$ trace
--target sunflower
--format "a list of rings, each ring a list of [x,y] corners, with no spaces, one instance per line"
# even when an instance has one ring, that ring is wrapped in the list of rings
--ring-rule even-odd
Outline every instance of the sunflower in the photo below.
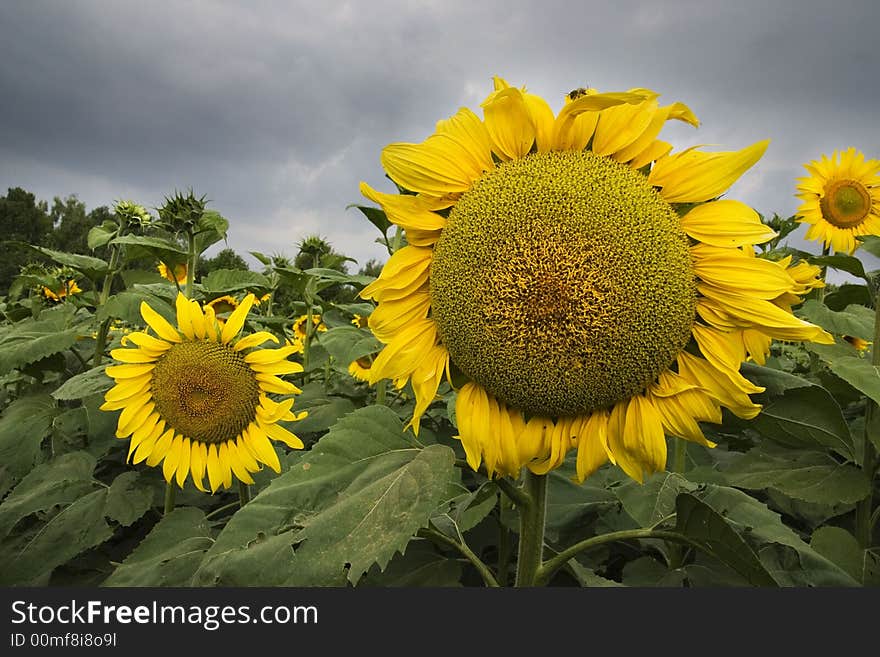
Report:
[[[307,315],[302,315],[294,321],[292,328],[295,337],[301,340],[306,340],[306,331]],[[328,330],[322,319],[321,314],[313,314],[312,317],[313,332],[325,332]]]
[[[157,265],[157,270],[161,276],[171,282],[175,282],[179,285],[185,284],[187,279],[187,264],[175,264],[172,271],[165,263],[161,262]]]
[[[49,300],[58,302],[69,296],[82,292],[75,280],[70,279],[54,289],[51,289],[46,286],[42,286],[41,291],[44,297]]]
[[[880,235],[880,160],[866,160],[862,153],[852,147],[842,152],[835,151],[830,159],[823,154],[820,159],[804,165],[810,175],[799,179],[796,196],[803,201],[797,212],[799,222],[810,224],[806,234],[806,239],[822,241],[825,248],[833,247],[835,251],[852,254],[858,246],[856,236],[869,235]]]
[[[776,236],[751,208],[738,201],[717,198],[763,155],[767,141],[733,152],[704,152],[693,148],[677,153],[657,136],[667,119],[699,125],[690,108],[679,102],[660,106],[656,92],[638,88],[625,93],[572,92],[556,117],[545,100],[496,78],[494,91],[483,104],[483,120],[466,107],[437,124],[435,133],[421,144],[395,143],[383,149],[381,160],[388,177],[408,193],[386,194],[361,183],[362,194],[381,206],[390,220],[405,230],[408,245],[395,252],[361,296],[379,302],[368,323],[384,346],[369,370],[370,383],[389,377],[399,387],[411,382],[416,401],[411,425],[415,433],[444,376],[458,387],[455,410],[458,431],[469,465],[494,475],[518,476],[523,465],[539,475],[559,466],[570,449],[577,447],[577,473],[580,481],[609,459],[637,481],[666,466],[666,434],[710,446],[697,422],[720,422],[722,406],[745,419],[761,411],[748,395],[763,391],[738,373],[743,359],[764,360],[771,339],[834,342],[829,333],[792,315],[789,304],[819,282],[805,279],[802,267],[755,257],[754,246]]]
[[[180,293],[176,301],[176,329],[145,302],[140,305],[141,315],[156,337],[140,331],[125,336],[123,344],[133,343],[137,347],[113,349],[111,356],[122,364],[108,367],[106,371],[117,383],[106,395],[101,410],[121,410],[116,434],[120,439],[130,436],[129,457],[133,463],[163,464],[163,474],[168,483],[175,479],[181,488],[190,472],[196,488],[205,492],[204,478],[207,471],[211,491],[231,486],[233,475],[246,484],[254,483],[250,473],[260,470],[263,463],[280,473],[280,462],[270,439],[280,441],[295,449],[302,449],[303,442],[277,422],[300,420],[306,413],[292,413],[293,397],[277,402],[269,398],[269,394],[292,395],[301,390],[278,376],[302,371],[302,366],[286,359],[299,350],[295,345],[275,349],[259,348],[268,341],[279,342],[270,332],[239,336],[255,297],[249,294],[221,327],[210,305],[203,308]]]
[[[240,302],[230,295],[223,295],[225,296],[218,297],[203,305],[206,307],[211,307],[216,315],[219,315],[233,312],[238,307]],[[254,302],[254,306],[258,305],[258,301],[255,297]]]

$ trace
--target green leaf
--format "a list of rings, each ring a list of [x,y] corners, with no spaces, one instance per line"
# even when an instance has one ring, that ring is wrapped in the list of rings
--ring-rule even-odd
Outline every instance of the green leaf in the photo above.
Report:
[[[630,480],[613,490],[616,495],[629,515],[642,527],[652,527],[662,520],[675,512],[677,498],[682,492],[693,491],[697,486],[676,473],[668,472],[659,472],[652,476],[643,484]]]
[[[151,508],[154,494],[152,486],[140,480],[140,473],[136,471],[129,471],[121,474],[115,478],[108,491],[106,503],[106,516],[125,527],[130,525],[140,518]]]
[[[676,530],[700,543],[713,556],[732,568],[755,586],[776,586],[776,582],[763,566],[756,554],[731,526],[725,521],[724,517],[707,504],[689,493],[681,493],[676,499]]]
[[[861,241],[861,248],[872,255],[880,257],[880,238],[873,235],[864,235],[856,238]]]
[[[811,256],[808,258],[811,264],[835,269],[849,273],[857,277],[868,280],[861,261],[857,257],[840,254],[834,255],[818,256]]]
[[[38,319],[28,318],[15,323],[0,335],[0,375],[71,348],[76,342],[82,328],[70,325],[73,320],[71,312],[67,308],[58,307],[43,312]]]
[[[135,326],[144,326],[145,323],[140,313],[140,304],[145,302],[173,325],[176,325],[176,314],[171,305],[164,300],[144,290],[137,289],[122,292],[112,297],[99,309],[97,316],[100,321],[109,318],[120,319]],[[172,292],[170,286],[168,292]]]
[[[756,384],[766,387],[766,392],[753,398],[764,406],[760,414],[754,419],[741,425],[783,445],[800,448],[832,448],[851,461],[854,457],[853,440],[846,422],[836,401],[826,390],[802,378],[777,370],[745,362],[741,368],[741,373]]]
[[[364,215],[383,235],[387,239],[387,233],[392,224],[388,219],[384,211],[380,209],[367,206],[353,204],[346,207],[346,209],[354,207],[361,211]]]
[[[52,393],[52,397],[58,400],[75,400],[99,393],[104,393],[112,387],[113,381],[105,372],[107,365],[105,364],[76,375],[68,379]]]
[[[462,567],[455,557],[451,558],[438,553],[427,541],[417,540],[409,543],[404,554],[395,554],[383,572],[376,566],[372,567],[361,582],[360,586],[403,587],[461,587]]]
[[[548,476],[547,506],[545,523],[547,536],[555,541],[569,533],[574,532],[587,525],[590,519],[617,505],[618,501],[613,492],[603,486],[593,483],[594,479],[590,478],[581,485],[571,479],[573,473],[566,463],[563,467],[552,471]]]
[[[810,545],[814,550],[834,563],[844,570],[857,581],[865,585],[880,585],[880,559],[871,551],[862,549],[858,542],[852,534],[844,529],[833,526],[824,526],[815,530],[812,536]]]
[[[169,266],[186,262],[188,255],[186,250],[176,241],[170,238],[132,235],[124,235],[114,239],[109,243],[126,246],[126,258],[130,260],[148,258],[164,262]]]
[[[305,399],[298,399],[296,403],[296,412],[307,410],[308,416],[292,425],[295,433],[302,434],[315,433],[325,431],[337,423],[339,419],[356,409],[352,401],[343,397],[327,396],[319,396]]]
[[[874,311],[864,306],[852,304],[840,311],[832,310],[816,300],[809,299],[796,311],[798,316],[820,326],[830,332],[842,336],[847,335],[857,337],[869,341],[873,339],[874,327]]]
[[[211,272],[200,280],[207,296],[217,296],[221,293],[228,293],[246,290],[252,291],[260,288],[267,289],[271,288],[271,284],[266,277],[257,272],[241,270],[219,269]]]
[[[376,279],[371,276],[356,274],[348,274],[336,270],[323,268],[311,268],[303,271],[307,275],[315,277],[322,281],[353,284],[360,287],[367,285]]]
[[[197,254],[201,255],[207,248],[216,243],[227,238],[229,223],[225,218],[216,211],[212,210],[207,210],[201,216],[197,224],[194,239],[194,245]]]
[[[22,397],[9,405],[0,418],[0,462],[15,479],[19,478],[30,472],[40,453],[40,447],[43,440],[49,433],[54,419],[59,411],[54,401],[49,395],[40,393]]]
[[[780,515],[772,511],[765,505],[742,491],[732,488],[709,484],[699,493],[700,499],[724,518],[728,524],[754,548],[761,548],[759,553],[762,563],[780,584],[785,585],[791,582],[792,570],[797,571],[797,578],[808,579],[813,586],[852,586],[857,583],[844,571],[807,545],[792,529],[783,523]],[[782,572],[777,556],[780,546],[791,552],[794,560],[787,566],[789,573]]]
[[[93,490],[94,484],[92,476],[96,463],[94,457],[84,452],[73,452],[61,456],[48,463],[37,466],[16,486],[0,506],[0,538],[5,537],[20,520],[34,513],[47,510],[55,506],[65,506]]]
[[[41,576],[48,574],[58,566],[65,563],[82,552],[102,543],[114,534],[104,518],[104,512],[107,495],[107,489],[100,489],[80,497],[49,520],[15,557],[0,570],[0,585],[14,585],[27,584]]]
[[[844,310],[847,306],[855,304],[862,305],[868,307],[872,305],[871,293],[866,285],[842,284],[833,292],[827,294],[824,300],[825,304],[831,309],[837,311]]]
[[[88,278],[93,280],[97,280],[103,277],[107,274],[109,268],[107,263],[103,260],[91,256],[62,252],[22,242],[14,241],[8,242],[8,244],[24,247],[30,250],[43,255],[49,258],[60,265],[67,266],[81,273]]]
[[[206,551],[212,544],[211,533],[203,510],[191,507],[178,507],[159,521],[145,538],[103,583],[103,586],[147,587],[152,586],[188,586]]]
[[[256,572],[262,556],[254,540],[271,541],[271,555],[286,554],[293,543],[299,544],[294,558],[274,562],[274,573],[265,572],[262,577],[290,585],[337,584],[347,578],[354,584],[374,562],[383,568],[396,551],[401,551],[420,527],[425,526],[436,510],[453,496],[449,487],[457,481],[453,450],[437,444],[421,449],[392,410],[383,406],[370,406],[347,415],[293,465],[230,519],[200,569],[199,580],[221,583],[237,580],[239,571]],[[240,560],[234,561],[234,553],[252,552],[253,556],[239,554]],[[345,563],[352,564],[346,576]]]
[[[880,367],[873,365],[870,359],[859,353],[849,344],[839,342],[835,346],[811,345],[810,350],[817,354],[833,373],[876,402],[880,404]]]
[[[319,335],[320,343],[341,367],[346,369],[351,362],[358,359],[378,352],[382,348],[382,344],[375,338],[371,336],[366,336],[363,330],[350,325],[332,328]]]
[[[838,462],[825,452],[794,450],[776,450],[772,452],[759,448],[738,456],[722,467],[721,472],[729,485],[754,490],[771,488],[779,491],[790,497],[809,502],[827,504],[851,504],[865,498],[871,492],[868,479],[860,468]]]
[[[116,235],[117,229],[115,226],[111,228],[103,225],[91,227],[87,235],[87,244],[90,249],[94,250],[100,247],[107,245],[110,241]]]

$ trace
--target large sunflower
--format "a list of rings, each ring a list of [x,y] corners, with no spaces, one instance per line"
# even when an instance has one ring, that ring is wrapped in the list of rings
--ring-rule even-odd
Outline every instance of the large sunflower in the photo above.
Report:
[[[156,336],[143,332],[130,333],[123,341],[137,346],[112,350],[111,357],[124,364],[107,367],[107,372],[117,383],[106,395],[101,410],[121,410],[116,437],[130,437],[129,457],[135,464],[145,460],[150,467],[162,463],[166,482],[175,479],[181,488],[190,472],[197,489],[205,491],[203,480],[207,472],[211,492],[231,485],[233,475],[246,484],[254,483],[250,473],[258,471],[263,463],[280,473],[279,459],[269,439],[278,440],[297,450],[303,448],[303,442],[277,422],[298,420],[306,415],[292,413],[293,397],[277,403],[268,394],[292,395],[301,392],[297,387],[277,376],[302,371],[302,365],[286,359],[302,347],[295,345],[273,349],[259,348],[268,341],[279,342],[270,332],[239,336],[255,296],[248,295],[221,326],[209,304],[204,307],[180,294],[176,301],[177,327],[171,325],[146,303],[141,303],[141,315]]]
[[[395,143],[383,149],[381,161],[390,179],[410,193],[385,194],[361,183],[362,194],[383,207],[389,219],[405,230],[408,245],[394,253],[377,279],[361,295],[379,302],[368,323],[384,347],[368,371],[371,382],[390,377],[399,387],[410,381],[415,394],[414,431],[445,375],[460,385],[455,409],[460,440],[472,469],[483,464],[489,475],[517,476],[524,465],[541,474],[561,464],[568,450],[577,446],[577,473],[581,480],[609,459],[637,480],[666,466],[666,433],[708,446],[698,421],[720,422],[722,406],[747,419],[761,411],[748,395],[762,391],[738,373],[746,357],[763,360],[771,339],[833,341],[829,334],[791,314],[790,304],[820,282],[801,267],[755,257],[753,246],[775,236],[752,209],[735,200],[716,199],[764,154],[766,141],[735,152],[703,152],[693,148],[671,155],[671,145],[656,138],[669,118],[699,124],[690,109],[681,103],[660,106],[656,93],[639,88],[625,93],[571,92],[557,117],[544,100],[495,78],[495,90],[483,104],[483,120],[466,107],[436,125],[436,132],[421,144]]]
[[[852,147],[842,152],[835,151],[830,159],[823,154],[820,159],[804,165],[810,175],[799,179],[796,194],[803,202],[797,211],[799,222],[810,224],[806,234],[807,239],[821,241],[826,248],[833,247],[835,251],[852,254],[858,246],[856,236],[869,235],[880,235],[880,160],[866,160],[862,153]]]

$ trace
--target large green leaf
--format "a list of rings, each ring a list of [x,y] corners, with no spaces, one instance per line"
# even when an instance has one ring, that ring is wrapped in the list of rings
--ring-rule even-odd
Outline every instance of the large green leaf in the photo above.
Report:
[[[672,472],[660,472],[649,478],[643,485],[633,481],[629,481],[615,488],[614,492],[622,504],[627,513],[642,527],[651,527],[675,512],[676,500],[680,493],[694,490],[697,486],[680,475]]]
[[[830,332],[840,336],[847,335],[860,338],[864,340],[872,340],[874,329],[874,311],[862,305],[850,305],[840,311],[834,311],[818,301],[811,299],[805,302],[797,311],[797,315],[811,322],[820,326]]]
[[[749,545],[758,550],[762,563],[780,584],[785,585],[792,583],[792,572],[786,573],[777,559],[778,547],[782,547],[793,556],[793,561],[785,567],[790,571],[795,571],[798,578],[809,581],[812,586],[852,586],[857,584],[847,573],[807,545],[792,529],[783,523],[781,517],[759,501],[740,490],[709,484],[699,494],[699,498],[717,512]]]
[[[200,255],[210,246],[222,240],[226,239],[229,226],[229,221],[218,212],[213,210],[207,210],[200,217],[196,227],[194,242],[196,253]]]
[[[446,556],[437,552],[426,540],[416,540],[409,543],[404,554],[396,554],[383,572],[375,565],[364,577],[360,586],[403,587],[461,587],[462,566],[458,559],[458,555]]]
[[[13,477],[17,479],[28,473],[33,467],[39,454],[42,441],[49,433],[54,419],[59,411],[54,400],[49,395],[40,393],[22,397],[12,402],[6,409],[0,419],[0,462]]]
[[[15,323],[0,335],[0,375],[47,357],[67,350],[75,344],[79,335],[84,329],[74,324],[74,316],[68,308],[58,307],[43,312],[38,319],[28,318]]]
[[[104,364],[73,376],[51,393],[53,398],[60,400],[77,400],[94,394],[107,392],[113,385],[113,380],[104,373],[108,365]]]
[[[104,518],[107,489],[99,489],[80,497],[51,518],[39,531],[0,571],[0,585],[14,585],[27,584],[45,575],[87,549],[97,546],[112,536],[113,531]]]
[[[867,280],[866,274],[862,263],[857,257],[840,254],[835,255],[815,256],[810,256],[809,260],[812,264],[824,267],[829,267],[852,274],[854,276]]]
[[[870,550],[863,550],[853,535],[844,529],[833,526],[823,526],[814,531],[810,544],[813,549],[839,566],[849,574],[857,581],[867,585],[880,585],[880,558]]]
[[[744,425],[765,437],[787,446],[801,448],[828,448],[833,449],[851,461],[854,457],[853,440],[846,422],[836,401],[825,389],[799,377],[771,368],[745,363],[741,370],[743,375],[759,385],[766,387],[766,391],[754,399],[764,405],[761,413],[753,420]]]
[[[32,514],[49,509],[55,506],[65,506],[95,489],[92,476],[96,463],[96,459],[86,452],[74,452],[62,455],[48,463],[37,466],[15,487],[0,506],[0,538],[5,537],[20,520]]]
[[[141,474],[137,471],[127,471],[116,477],[108,490],[106,505],[106,516],[125,527],[130,525],[140,518],[151,508],[154,495],[153,487],[141,480]]]
[[[678,495],[676,499],[676,530],[701,544],[707,552],[732,568],[751,583],[758,586],[775,586],[776,582],[762,565],[757,555],[727,522],[724,517],[710,506],[693,495],[685,492]]]
[[[402,423],[393,411],[383,406],[370,406],[345,416],[293,466],[232,517],[209,552],[199,574],[199,582],[221,583],[239,580],[239,571],[260,572],[257,566],[269,554],[274,560],[271,574],[267,569],[262,577],[292,585],[338,584],[341,577],[355,583],[374,562],[383,567],[396,551],[402,550],[419,528],[425,526],[433,513],[456,494],[450,489],[457,478],[453,450],[436,444],[422,449],[408,432],[404,434]],[[295,557],[290,559],[290,545],[298,544]],[[346,576],[344,564],[352,564]]]
[[[868,478],[861,469],[848,464],[840,463],[825,452],[797,450],[768,450],[759,448],[729,460],[720,471],[730,486],[756,490],[771,488],[779,491],[792,498],[822,504],[845,504],[854,503],[866,497],[870,491]]]
[[[103,586],[188,586],[206,551],[212,544],[211,533],[203,511],[192,507],[178,507],[161,519],[144,539],[104,582]]]
[[[870,358],[866,358],[850,345],[839,342],[835,345],[811,345],[810,349],[825,363],[834,374],[876,402],[880,404],[880,367],[873,365]]]
[[[872,305],[871,293],[866,285],[842,284],[833,292],[826,295],[824,302],[830,309],[839,311],[844,309],[848,306],[854,304],[862,305],[868,307]]]
[[[347,370],[348,365],[353,361],[365,356],[376,353],[382,348],[382,344],[374,337],[365,335],[363,330],[350,325],[332,328],[319,335],[320,343],[341,367]]]
[[[109,318],[120,319],[136,326],[141,326],[145,324],[140,312],[141,303],[145,302],[153,309],[174,325],[176,325],[176,316],[175,312],[170,304],[139,286],[137,289],[125,291],[113,296],[99,310],[97,314],[98,319],[103,320]]]
[[[151,258],[170,265],[187,262],[187,251],[178,243],[170,238],[130,235],[124,235],[114,239],[109,243],[125,246],[128,259]]]
[[[21,242],[12,241],[7,243],[23,247],[47,257],[59,264],[76,270],[92,280],[97,280],[105,276],[109,268],[107,263],[103,260],[90,256],[63,252]]]
[[[269,289],[271,285],[266,277],[257,272],[241,270],[219,269],[211,272],[201,279],[201,284],[208,295],[214,296],[220,293],[228,293],[246,290],[253,290],[259,288]]]
[[[292,430],[297,433],[305,434],[325,431],[335,424],[340,418],[356,409],[354,405],[348,398],[327,395],[322,384],[310,384],[303,387],[303,394],[296,399],[296,411],[308,411],[308,416],[293,425]]]

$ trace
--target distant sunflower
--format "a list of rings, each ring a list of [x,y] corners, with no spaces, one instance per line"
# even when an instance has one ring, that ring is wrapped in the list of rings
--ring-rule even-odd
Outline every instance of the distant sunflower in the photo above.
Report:
[[[75,294],[82,292],[75,280],[70,279],[54,289],[42,285],[41,292],[46,299],[57,302]]]
[[[306,334],[307,315],[303,315],[294,321],[292,328],[295,337],[301,340],[305,340]],[[328,330],[322,319],[321,314],[313,314],[312,317],[313,330],[316,332],[325,332]]]
[[[157,265],[157,269],[160,275],[171,282],[175,282],[179,285],[185,284],[187,279],[187,264],[178,264],[173,267],[173,270],[168,268],[165,263],[161,262]]]
[[[609,94],[581,89],[571,93],[557,116],[542,98],[495,79],[495,89],[483,104],[483,120],[466,107],[437,124],[435,133],[421,144],[395,143],[382,150],[381,162],[390,179],[410,193],[385,194],[361,183],[362,194],[382,206],[389,220],[405,230],[408,245],[395,252],[361,296],[378,302],[368,326],[385,346],[368,371],[371,384],[388,377],[400,387],[410,381],[415,394],[414,431],[444,377],[460,382],[455,409],[459,436],[471,468],[516,477],[524,465],[539,475],[559,466],[570,448],[577,447],[577,474],[581,481],[609,458],[637,481],[666,466],[666,433],[709,446],[697,422],[720,422],[722,406],[747,419],[761,411],[748,395],[763,391],[738,373],[747,356],[762,361],[772,339],[834,341],[825,331],[792,315],[789,303],[818,282],[796,280],[804,271],[754,256],[753,246],[776,236],[751,208],[736,200],[716,199],[764,154],[767,141],[733,152],[703,152],[693,148],[677,153],[656,137],[669,118],[699,124],[690,109],[681,103],[660,106],[657,93],[644,89]]]
[[[214,311],[215,315],[220,315],[233,312],[239,305],[239,301],[229,295],[223,295],[225,296],[218,297],[205,304],[205,307],[211,307]],[[258,305],[256,297],[253,305]]]
[[[880,235],[880,160],[866,160],[862,153],[852,147],[845,151],[833,153],[831,159],[824,155],[819,159],[804,165],[810,175],[799,179],[796,196],[803,201],[797,212],[799,222],[810,224],[806,234],[807,239],[821,241],[826,248],[831,247],[836,251],[852,254],[858,246],[857,236],[868,235]]]
[[[249,294],[221,327],[211,306],[201,307],[180,293],[176,301],[177,327],[173,326],[147,304],[141,303],[141,315],[156,336],[140,331],[125,336],[123,344],[133,343],[137,347],[114,349],[110,355],[122,364],[106,368],[117,384],[106,393],[102,411],[121,410],[116,435],[120,438],[131,436],[129,456],[133,463],[163,464],[163,474],[168,483],[175,479],[181,488],[190,472],[197,489],[205,491],[204,480],[206,472],[211,491],[231,486],[233,475],[246,484],[254,483],[250,473],[260,470],[263,463],[280,473],[280,462],[270,439],[280,441],[295,449],[302,449],[303,442],[277,422],[300,420],[306,413],[292,413],[293,397],[277,403],[268,394],[293,395],[301,390],[278,376],[302,371],[302,365],[286,359],[300,349],[295,345],[272,349],[259,347],[267,341],[279,342],[270,332],[239,336],[255,298]]]

